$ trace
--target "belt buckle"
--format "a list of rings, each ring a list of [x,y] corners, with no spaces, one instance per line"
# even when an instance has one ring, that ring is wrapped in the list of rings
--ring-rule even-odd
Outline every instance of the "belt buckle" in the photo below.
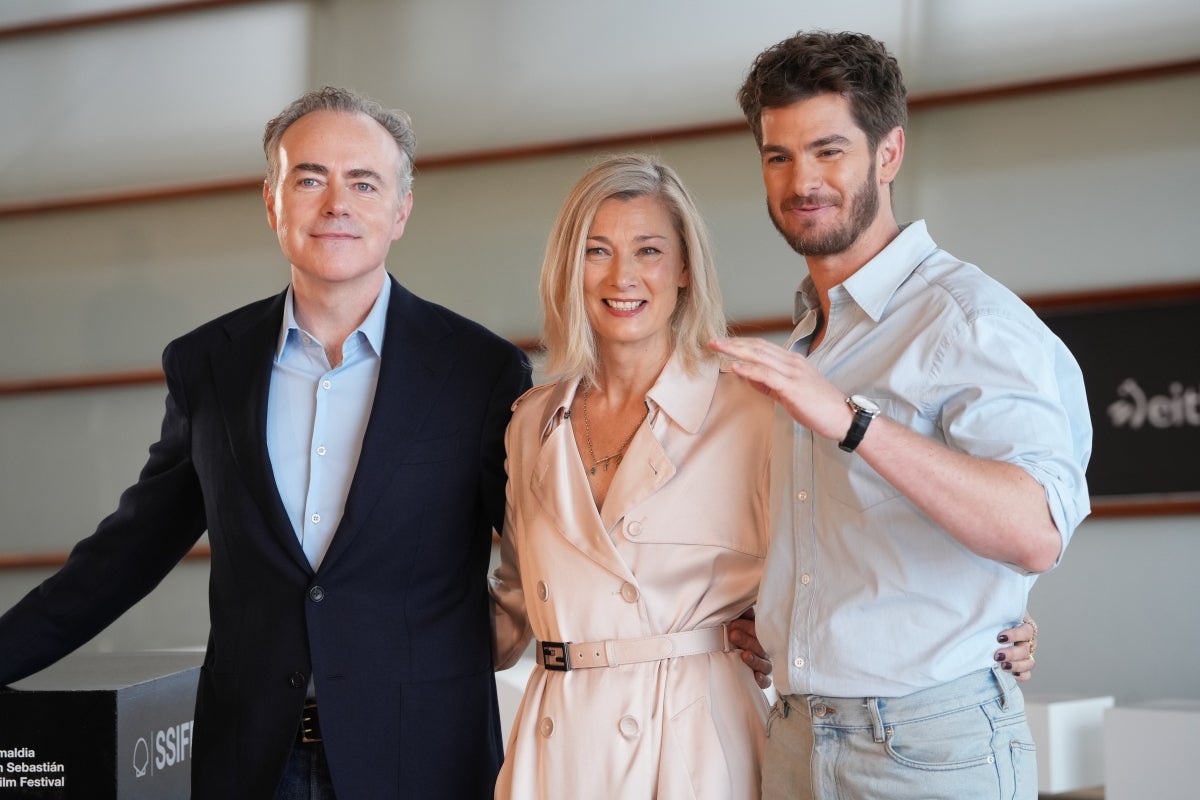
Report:
[[[306,744],[318,743],[322,742],[319,720],[316,703],[306,703],[303,711],[301,723],[301,734],[300,739],[301,743]]]
[[[568,653],[569,642],[562,642],[544,641],[540,643],[543,667],[548,670],[565,672],[572,670]]]

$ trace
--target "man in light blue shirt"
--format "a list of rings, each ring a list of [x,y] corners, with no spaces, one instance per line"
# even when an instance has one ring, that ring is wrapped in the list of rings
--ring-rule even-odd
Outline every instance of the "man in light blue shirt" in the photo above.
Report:
[[[361,449],[378,380],[391,282],[386,281],[365,319],[340,346],[340,363],[333,366],[323,344],[296,322],[293,288],[287,288],[279,346],[273,362],[268,397],[267,430],[268,451],[283,505],[312,568],[317,569],[340,522]]]
[[[1032,798],[1036,796],[1035,754],[1018,687],[1003,663],[985,670],[996,631],[1020,621],[1034,576],[1055,566],[1089,506],[1084,471],[1090,454],[1091,428],[1080,369],[1069,352],[1022,301],[984,273],[937,248],[922,220],[903,227],[895,220],[889,194],[905,151],[906,95],[898,66],[882,44],[859,34],[800,33],[760,54],[738,96],[758,141],[771,219],[809,267],[797,298],[797,324],[786,349],[760,340],[721,340],[713,348],[735,359],[733,369],[777,400],[779,441],[773,466],[774,535],[759,599],[758,636],[775,661],[779,702],[772,712],[764,768],[765,798]]]

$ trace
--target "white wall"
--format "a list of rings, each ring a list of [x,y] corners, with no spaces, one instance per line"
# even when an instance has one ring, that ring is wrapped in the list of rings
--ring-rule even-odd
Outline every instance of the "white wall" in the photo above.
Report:
[[[1200,174],[1200,76],[1149,81],[916,113],[908,133],[909,148],[896,199],[901,217],[926,217],[938,242],[1024,294],[1197,279],[1192,238]],[[254,190],[204,198],[0,219],[0,379],[152,367],[166,341],[217,313],[281,289],[287,274]],[[1080,528],[1061,568],[1038,581],[1031,602],[1043,630],[1035,687],[1038,691],[1114,694],[1120,703],[1166,696],[1200,698],[1200,621],[1189,587],[1200,553],[1200,518],[1091,519]],[[449,305],[514,338],[535,335],[538,325],[534,290],[542,246],[558,202],[590,157],[585,153],[431,171],[417,176],[415,216],[389,262],[393,272],[417,292]],[[114,506],[119,490],[136,475],[162,413],[162,386],[0,398],[0,509],[0,552],[66,549]],[[729,312],[735,319],[786,314],[802,267],[767,222],[750,136],[727,135],[666,144],[657,149],[685,176],[713,227]],[[96,650],[202,645],[207,635],[203,563],[181,565],[154,595],[88,646]],[[0,572],[0,607],[6,607],[45,573]],[[1182,469],[1195,462],[1194,454],[1180,454]]]

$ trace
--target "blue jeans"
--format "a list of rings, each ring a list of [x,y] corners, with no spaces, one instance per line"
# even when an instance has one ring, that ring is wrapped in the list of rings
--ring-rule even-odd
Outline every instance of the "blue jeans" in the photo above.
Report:
[[[294,746],[288,761],[281,781],[275,795],[275,800],[336,800],[323,744],[318,743]]]
[[[792,695],[781,696],[770,712],[763,770],[763,797],[767,800],[871,800],[884,797],[917,800],[1035,800],[1037,793],[1036,749],[1026,720],[1023,698],[1014,678],[997,665],[940,686],[896,698],[844,698]]]

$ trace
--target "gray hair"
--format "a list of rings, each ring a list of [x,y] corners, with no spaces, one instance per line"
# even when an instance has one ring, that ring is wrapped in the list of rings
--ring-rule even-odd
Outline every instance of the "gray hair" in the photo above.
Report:
[[[403,198],[411,189],[416,140],[409,115],[402,110],[385,108],[378,102],[348,89],[326,86],[319,90],[307,92],[287,106],[282,112],[267,123],[263,138],[263,146],[267,162],[267,183],[273,187],[279,176],[279,143],[286,130],[303,116],[318,111],[329,111],[364,114],[378,123],[392,136],[401,153],[398,180],[398,195]]]

